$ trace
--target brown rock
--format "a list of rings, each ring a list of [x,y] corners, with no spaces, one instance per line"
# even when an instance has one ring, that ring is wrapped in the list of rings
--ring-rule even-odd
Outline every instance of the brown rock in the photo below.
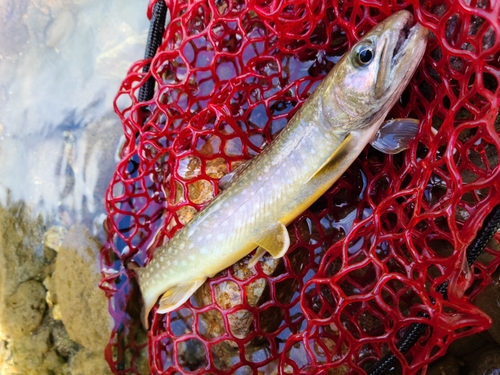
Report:
[[[19,286],[15,293],[10,296],[6,301],[4,321],[4,329],[9,336],[14,337],[21,337],[31,333],[40,326],[46,308],[45,297],[46,290],[41,283],[37,281],[32,280],[23,283]]]
[[[500,279],[500,271],[498,271],[492,275],[492,283],[488,286],[478,295],[474,301],[475,305],[483,311],[490,316],[493,321],[492,325],[488,331],[495,341],[500,345]]]
[[[242,292],[240,286],[231,281],[224,281],[214,285],[215,303],[223,309],[228,309],[242,304]],[[242,309],[228,315],[229,330],[238,338],[244,338],[253,330],[254,316],[248,309]],[[213,309],[201,315],[203,326],[204,336],[208,338],[218,337],[224,334],[226,330],[222,316],[217,310]],[[248,284],[245,288],[248,304],[252,306],[258,306],[270,299],[269,287],[265,279],[259,278]],[[259,314],[260,328],[266,332],[273,332],[278,328],[281,322],[283,312],[276,308],[269,308]],[[267,252],[259,261],[260,267],[266,275],[277,275],[283,272],[284,267],[281,259],[274,259]],[[291,278],[279,283],[276,287],[277,299],[282,303],[289,303],[296,289],[296,281]],[[246,257],[232,266],[234,276],[240,280],[245,280],[256,274],[255,269],[247,267],[251,257]],[[206,282],[194,294],[197,303],[203,306],[213,303],[209,286]],[[293,268],[301,267],[297,264],[307,261],[308,253],[298,253],[289,258]],[[231,349],[224,346],[237,346],[234,342],[227,340],[217,350],[231,358],[234,354]],[[224,362],[225,358],[222,356],[218,359]],[[254,344],[259,345],[258,339]]]
[[[472,370],[469,375],[496,375],[500,373],[500,349],[497,348],[484,353],[479,357],[477,362],[472,366]]]
[[[50,326],[51,320],[46,310],[46,288],[42,285],[41,280],[46,280],[46,284],[50,285],[51,262],[57,253],[43,245],[45,227],[41,218],[34,219],[25,205],[21,203],[14,203],[8,202],[8,209],[0,208],[0,348],[0,374],[12,374],[35,375],[41,374],[68,375],[68,368],[52,343],[56,337]]]
[[[24,374],[35,374],[34,370],[40,370],[43,366],[45,354],[50,350],[49,340],[50,334],[50,330],[46,329],[41,329],[41,330],[32,335],[15,339],[11,341],[13,356],[13,367],[19,370]]]
[[[180,159],[178,166],[178,172],[179,176],[185,179],[191,179],[196,177],[200,175],[201,169],[201,160],[197,157],[193,156],[189,156],[184,158]]]
[[[224,281],[213,286],[216,301],[214,302],[224,309],[229,309],[242,303],[242,292],[237,284],[231,281]],[[236,337],[243,338],[247,336],[253,326],[254,316],[250,311],[243,309],[230,314],[228,318],[229,324],[229,328]],[[221,315],[215,310],[210,310],[202,316],[202,320],[206,326],[206,337],[217,337],[221,335],[225,332],[224,322]],[[261,301],[266,285],[265,279],[258,279],[246,286],[246,291],[247,299],[250,305],[255,306]],[[234,274],[238,279],[244,280],[255,274],[255,270],[248,267],[248,256],[232,266]],[[200,305],[207,305],[212,303],[210,288],[207,282],[195,292],[194,297]],[[260,261],[262,269],[268,274],[272,274],[275,271],[279,261],[271,258],[267,253]]]
[[[212,184],[207,180],[198,180],[192,183],[188,187],[188,194],[189,198],[193,203],[197,204],[201,204],[210,201],[213,197],[214,192]]]
[[[107,362],[102,354],[97,354],[83,348],[70,362],[70,367],[71,375],[91,375],[95,374],[104,375],[112,375],[112,373]]]
[[[460,370],[458,361],[451,355],[448,355],[442,358],[435,362],[430,365],[428,370],[427,375],[459,375]]]
[[[226,161],[222,158],[217,158],[215,159],[206,161],[206,173],[209,177],[216,178],[220,178],[224,176],[227,172],[227,166]]]
[[[69,374],[67,366],[51,345],[51,332],[48,326],[42,326],[31,335],[13,339],[8,345],[9,353],[5,353],[3,360],[0,360],[0,373],[7,375],[11,374],[36,375],[42,374],[65,375]]]
[[[487,344],[487,340],[483,332],[477,334],[466,336],[455,341],[451,343],[448,349],[447,353],[451,354],[456,357],[459,358],[463,356],[471,353],[481,348]]]
[[[29,215],[31,214],[24,204],[20,203],[10,204],[8,209],[0,208],[0,302],[0,322],[5,315],[2,311],[4,300],[14,293],[18,287],[20,283],[33,279],[44,280],[44,266],[47,262],[43,255],[43,250],[40,244],[42,243],[44,232],[44,227],[42,219],[34,219]]]
[[[98,284],[100,280],[99,260],[98,256],[99,245],[89,236],[85,227],[79,225],[71,228],[68,232],[61,247],[57,258],[55,271],[53,276],[57,298],[61,313],[62,320],[71,339],[92,351],[102,352],[110,337],[110,317],[108,313],[108,307],[107,300],[103,292],[99,289]]]
[[[177,215],[180,222],[184,225],[185,225],[190,221],[191,221],[194,216],[197,212],[196,209],[190,206],[183,206],[177,211]]]

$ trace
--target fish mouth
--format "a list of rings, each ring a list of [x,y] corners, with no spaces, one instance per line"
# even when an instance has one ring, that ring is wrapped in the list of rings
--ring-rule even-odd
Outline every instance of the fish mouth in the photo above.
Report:
[[[397,65],[409,49],[407,47],[409,43],[413,40],[421,28],[419,24],[415,22],[413,17],[410,13],[403,21],[403,24],[399,31],[393,51],[392,55],[391,64],[393,66]]]
[[[379,63],[375,88],[375,98],[380,98],[386,95],[394,93],[397,87],[391,83],[399,80],[404,87],[411,77],[425,50],[428,33],[427,29],[415,21],[413,16],[409,11],[402,10],[389,18],[381,26],[379,45],[380,52]]]

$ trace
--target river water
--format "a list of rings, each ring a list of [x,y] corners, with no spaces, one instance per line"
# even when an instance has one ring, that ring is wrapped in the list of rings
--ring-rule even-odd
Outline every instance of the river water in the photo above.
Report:
[[[105,217],[104,194],[115,166],[122,133],[121,124],[113,109],[113,99],[131,64],[143,57],[149,24],[146,14],[148,1],[86,0],[0,0],[0,217],[2,236],[0,243],[0,374],[81,373],[109,373],[102,352],[109,337],[109,321],[106,298],[97,285],[100,280],[98,250],[104,238],[102,223]]]

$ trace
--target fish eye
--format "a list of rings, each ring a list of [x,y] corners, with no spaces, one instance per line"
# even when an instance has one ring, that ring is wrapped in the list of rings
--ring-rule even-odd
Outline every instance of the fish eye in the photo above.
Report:
[[[373,48],[371,45],[362,45],[356,50],[355,55],[355,63],[359,66],[365,66],[369,64],[370,64],[374,57]]]

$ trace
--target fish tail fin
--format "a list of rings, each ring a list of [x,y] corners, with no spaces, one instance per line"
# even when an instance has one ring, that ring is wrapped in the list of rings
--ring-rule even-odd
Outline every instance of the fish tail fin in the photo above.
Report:
[[[161,296],[158,310],[156,311],[159,313],[166,313],[171,311],[175,309],[180,306],[187,301],[196,290],[205,282],[206,278],[200,278],[202,279],[197,279],[185,284],[180,284],[173,287],[169,289]]]

